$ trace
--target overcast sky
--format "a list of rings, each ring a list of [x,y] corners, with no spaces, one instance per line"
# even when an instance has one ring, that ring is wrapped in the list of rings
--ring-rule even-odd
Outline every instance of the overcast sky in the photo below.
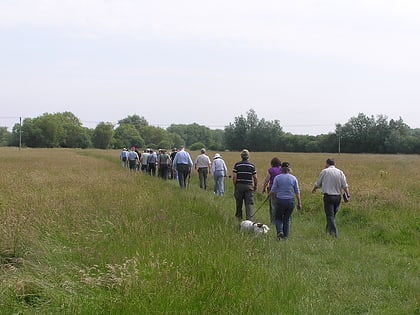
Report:
[[[253,108],[260,119],[278,120],[286,133],[315,135],[334,131],[336,122],[343,124],[360,113],[370,116],[385,115],[390,119],[401,119],[412,128],[420,128],[420,0],[327,0],[323,1],[243,0],[164,0],[0,0],[0,126],[13,126],[22,117],[34,118],[43,114],[69,111],[76,115],[86,127],[93,128],[102,121],[115,123],[132,114],[142,116],[152,125],[166,128],[171,124],[198,124],[221,129]]]

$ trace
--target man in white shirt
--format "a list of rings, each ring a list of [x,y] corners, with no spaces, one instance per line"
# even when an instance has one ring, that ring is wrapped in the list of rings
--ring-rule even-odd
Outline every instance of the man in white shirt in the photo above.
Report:
[[[195,165],[195,169],[198,173],[199,177],[200,188],[202,189],[206,189],[207,187],[207,179],[211,165],[211,163],[210,159],[206,154],[206,149],[202,148],[199,155],[196,157],[194,165]]]
[[[316,192],[317,188],[321,188],[323,193],[323,200],[327,223],[326,228],[326,232],[335,237],[338,236],[337,228],[335,222],[335,218],[340,206],[342,191],[346,194],[347,201],[350,196],[345,174],[339,169],[335,167],[335,161],[332,159],[327,159],[325,168],[320,173],[313,187],[312,192]]]

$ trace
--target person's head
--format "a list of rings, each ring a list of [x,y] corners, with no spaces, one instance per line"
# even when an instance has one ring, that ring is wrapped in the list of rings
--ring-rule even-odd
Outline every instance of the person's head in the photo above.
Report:
[[[248,160],[249,158],[249,151],[247,149],[243,149],[240,154],[243,161],[244,160]]]
[[[281,161],[276,157],[272,158],[272,159],[270,163],[272,167],[280,167],[281,165]]]
[[[335,161],[332,159],[328,158],[326,161],[327,168],[328,166],[332,166],[335,165]]]
[[[282,173],[290,173],[291,171],[289,162],[283,162],[282,164],[281,162],[281,167]]]
[[[214,160],[215,159],[221,158],[221,155],[218,153],[217,152],[214,156]]]
[[[206,152],[207,151],[203,148],[200,150],[201,154],[205,154]]]
[[[135,149],[135,146],[132,146],[131,149],[131,151],[135,151],[136,147]]]

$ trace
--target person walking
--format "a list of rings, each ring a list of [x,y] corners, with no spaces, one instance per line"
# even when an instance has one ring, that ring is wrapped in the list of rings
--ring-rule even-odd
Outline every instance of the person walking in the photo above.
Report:
[[[181,188],[181,189],[185,189],[187,185],[187,179],[190,175],[193,164],[190,154],[186,151],[184,147],[181,147],[181,148],[176,154],[172,163],[172,166],[177,172],[178,181]]]
[[[281,162],[277,157],[273,157],[270,163],[271,167],[267,170],[267,174],[265,179],[263,185],[262,193],[264,194],[265,192],[269,193],[270,191],[275,177],[281,173]],[[274,208],[275,196],[273,195],[269,195],[269,210],[270,222],[275,225],[275,213]]]
[[[157,154],[151,148],[147,159],[147,172],[150,176],[154,176],[156,175],[157,161]]]
[[[195,168],[198,173],[199,177],[199,180],[200,188],[205,190],[207,187],[207,178],[210,171],[211,163],[210,158],[206,155],[206,151],[203,147],[200,151],[200,153],[196,158],[194,162]]]
[[[150,153],[150,149],[145,149],[142,154],[140,158],[140,162],[141,166],[140,169],[143,173],[147,173],[148,165],[147,161]]]
[[[177,179],[176,169],[171,167],[170,169],[170,173],[169,175],[170,179],[174,180]],[[170,155],[171,161],[174,161],[175,156],[177,152],[177,148],[173,148],[171,151]]]
[[[136,171],[136,166],[139,159],[139,157],[136,151],[134,146],[132,146],[128,154],[128,158],[129,166],[130,171]]]
[[[122,165],[123,168],[127,168],[129,167],[128,160],[128,153],[129,153],[127,149],[125,148],[124,147],[120,154],[120,158]]]
[[[169,170],[171,163],[170,155],[168,154],[166,149],[162,149],[160,155],[159,153],[158,161],[159,161],[158,165],[158,169],[159,177],[163,179],[164,180],[168,180]]]
[[[301,209],[302,206],[298,181],[296,177],[291,174],[291,170],[288,162],[283,162],[281,165],[281,173],[274,178],[273,184],[269,193],[271,196],[275,196],[274,206],[275,218],[275,223],[277,234],[277,238],[280,240],[287,240],[289,236],[291,217],[295,207],[295,196],[297,201],[297,209]]]
[[[326,232],[334,237],[338,237],[338,233],[335,221],[335,218],[340,206],[342,191],[346,194],[346,202],[350,196],[348,184],[344,172],[337,168],[333,159],[328,158],[324,169],[320,173],[312,189],[312,193],[315,193],[318,188],[321,188],[323,195],[323,201],[326,218]]]
[[[224,194],[224,179],[227,175],[227,167],[224,161],[219,153],[215,153],[213,163],[211,166],[211,173],[213,177],[214,181],[214,192],[216,195],[223,196]]]
[[[236,205],[236,211],[235,215],[240,221],[242,218],[242,208],[244,202],[245,204],[245,214],[247,220],[251,220],[252,216],[254,201],[254,193],[257,189],[258,180],[257,176],[257,172],[254,164],[249,161],[249,152],[246,148],[240,152],[241,161],[235,163],[232,172],[232,176],[234,188],[234,194]]]

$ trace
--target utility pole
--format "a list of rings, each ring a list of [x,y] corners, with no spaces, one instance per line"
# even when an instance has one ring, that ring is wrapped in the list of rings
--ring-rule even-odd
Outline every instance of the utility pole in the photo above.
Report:
[[[22,142],[22,119],[23,118],[19,117],[20,121],[19,126],[19,150],[21,150]]]
[[[336,124],[336,130],[338,138],[338,154],[341,154],[341,134],[342,128],[341,124]]]

